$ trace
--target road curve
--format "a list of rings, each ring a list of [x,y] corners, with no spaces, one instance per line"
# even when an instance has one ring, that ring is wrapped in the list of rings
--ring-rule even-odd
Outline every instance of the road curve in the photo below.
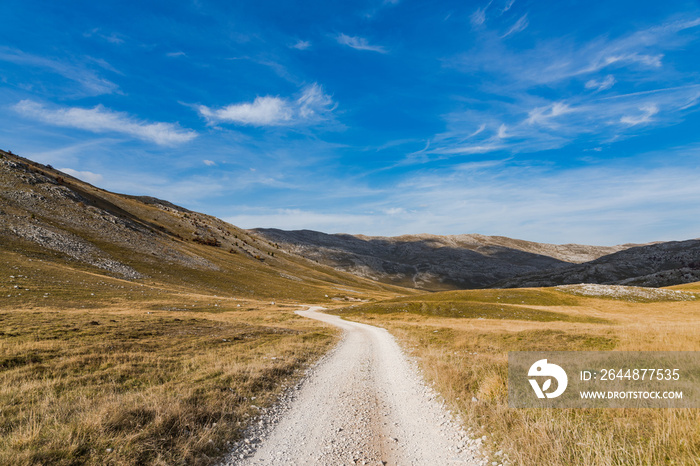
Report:
[[[344,330],[344,337],[337,347],[313,369],[266,438],[245,440],[249,447],[246,455],[233,454],[226,465],[342,465],[368,464],[407,465],[486,464],[479,450],[480,440],[471,440],[437,400],[433,391],[425,385],[392,336],[385,329],[343,320],[339,317],[318,312],[321,307],[312,307],[297,314],[334,325]]]

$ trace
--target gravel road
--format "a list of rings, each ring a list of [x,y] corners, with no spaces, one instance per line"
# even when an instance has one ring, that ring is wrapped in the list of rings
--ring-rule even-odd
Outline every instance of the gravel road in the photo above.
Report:
[[[242,441],[236,444],[225,465],[348,465],[363,464],[382,465],[434,465],[451,464],[484,465],[487,461],[480,451],[481,439],[472,439],[463,431],[436,397],[435,392],[423,383],[414,364],[404,355],[391,334],[377,327],[343,320],[338,317],[317,312],[320,307],[312,307],[297,314],[337,326],[344,330],[344,337],[339,345],[310,370],[302,382],[288,390],[277,405],[255,420]]]

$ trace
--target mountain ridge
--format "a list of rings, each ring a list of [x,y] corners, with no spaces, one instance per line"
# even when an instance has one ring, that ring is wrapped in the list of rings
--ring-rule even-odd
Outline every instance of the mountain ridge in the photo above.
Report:
[[[637,245],[624,245],[608,247],[580,245],[576,244],[554,245],[496,236],[489,236],[477,234],[445,235],[419,234],[393,237],[341,234],[329,234],[308,230],[287,231],[275,229],[253,229],[252,232],[310,260],[334,267],[339,270],[387,283],[396,284],[432,291],[455,289],[484,288],[513,277],[565,267],[574,261],[581,262],[595,259]]]

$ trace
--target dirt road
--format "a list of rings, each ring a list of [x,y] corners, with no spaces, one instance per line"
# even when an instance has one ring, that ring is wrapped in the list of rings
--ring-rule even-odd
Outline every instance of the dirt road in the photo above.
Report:
[[[312,372],[276,413],[271,415],[273,421],[259,420],[260,427],[250,430],[245,441],[229,460],[228,465],[332,465],[377,464],[400,465],[486,464],[479,451],[480,439],[472,440],[463,432],[436,398],[434,392],[423,384],[414,367],[405,356],[393,338],[386,330],[363,324],[345,321],[338,317],[317,312],[321,308],[313,307],[297,314],[332,324],[344,330],[344,339]],[[266,422],[273,422],[268,433],[262,426]]]

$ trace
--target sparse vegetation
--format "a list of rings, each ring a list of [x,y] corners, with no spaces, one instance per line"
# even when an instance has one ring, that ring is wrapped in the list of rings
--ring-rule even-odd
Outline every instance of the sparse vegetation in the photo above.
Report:
[[[12,291],[21,296],[3,297],[0,318],[0,464],[212,464],[221,457],[259,407],[271,403],[283,385],[328,348],[336,332],[293,314],[297,306],[268,304],[148,287],[121,287],[121,281],[99,277],[72,291],[72,305],[67,290],[65,296],[52,287],[48,298],[33,297],[34,289],[49,289],[46,284],[16,272],[15,279],[24,285]],[[27,298],[23,306],[15,304]]]
[[[401,300],[369,306],[346,308],[335,312],[348,318],[388,328],[421,363],[425,375],[478,436],[487,435],[493,452],[503,450],[514,464],[580,465],[589,466],[630,465],[698,465],[700,456],[700,409],[512,409],[507,406],[507,351],[576,350],[656,350],[677,351],[700,350],[700,304],[695,302],[636,302],[568,295],[551,289],[527,290],[487,290],[439,293],[417,297],[421,301],[446,308],[455,304],[460,296],[475,306],[499,300],[520,301],[514,308],[547,306],[560,315],[569,315],[570,319],[529,322],[516,315],[502,315],[495,311],[491,319],[458,318],[452,313],[417,312],[397,312]],[[685,285],[679,289],[699,289],[698,285]],[[504,456],[494,456],[493,460],[501,462]]]

